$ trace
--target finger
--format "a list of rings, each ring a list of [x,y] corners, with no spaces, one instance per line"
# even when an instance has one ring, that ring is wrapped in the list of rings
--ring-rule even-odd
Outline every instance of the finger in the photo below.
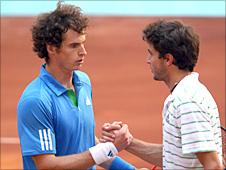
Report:
[[[121,129],[121,126],[119,125],[115,125],[111,124],[111,125],[106,127],[102,127],[102,130],[105,131],[110,131],[117,130]]]
[[[102,133],[102,136],[106,136],[110,138],[115,138],[115,135],[113,133],[105,131],[102,131],[101,135]]]
[[[122,121],[115,121],[111,124],[122,124]]]
[[[126,124],[125,123],[119,131],[122,132],[127,132],[128,130],[128,125]]]
[[[108,123],[105,123],[101,128],[101,129],[107,131],[105,130],[109,130],[107,129],[112,125]]]
[[[128,125],[126,124],[124,125],[123,126],[120,130],[117,131],[117,136],[122,136],[126,138],[129,138],[130,133],[129,132]]]
[[[101,139],[100,137],[99,142],[104,143],[106,142],[106,140],[102,138]]]
[[[104,123],[102,127],[107,127],[111,125],[110,123]]]
[[[105,136],[100,137],[106,142],[114,142],[114,138],[112,138]]]
[[[126,138],[124,137],[126,137],[128,128],[127,127],[129,126],[125,125],[119,130],[115,131],[114,132],[115,136],[120,137]]]
[[[122,128],[122,123],[123,125],[122,121],[115,121],[111,124],[114,125],[120,125]]]

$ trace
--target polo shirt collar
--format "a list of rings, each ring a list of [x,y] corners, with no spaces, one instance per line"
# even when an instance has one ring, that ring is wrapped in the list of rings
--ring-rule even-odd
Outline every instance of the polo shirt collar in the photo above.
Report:
[[[190,89],[194,88],[194,84],[195,86],[196,82],[200,81],[197,79],[199,78],[199,74],[196,72],[190,72],[192,73],[186,76],[179,82],[177,86],[172,93],[172,96],[175,95],[179,94],[181,91],[182,90],[185,88]]]
[[[64,86],[51,75],[45,68],[46,64],[43,64],[40,71],[40,77],[51,90],[58,96],[59,96],[66,92],[67,90]],[[73,72],[73,79],[74,85],[78,86],[82,84],[81,83],[77,75]]]
[[[193,88],[191,87],[195,85],[193,84],[198,81],[199,75],[197,72],[190,72],[192,73],[188,75],[183,78],[178,84],[179,87],[189,87]],[[177,88],[179,89],[181,88]]]
[[[77,87],[82,85],[82,83],[81,79],[77,73],[77,71],[74,71],[73,74],[73,84]]]

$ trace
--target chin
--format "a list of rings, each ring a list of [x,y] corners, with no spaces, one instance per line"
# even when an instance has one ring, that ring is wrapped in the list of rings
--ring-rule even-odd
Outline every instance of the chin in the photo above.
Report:
[[[80,68],[76,68],[72,71],[76,71],[81,69]]]
[[[83,65],[78,65],[80,66],[76,66],[75,65],[74,70],[80,70],[82,66]]]
[[[161,81],[161,79],[157,78],[159,77],[153,76],[153,79],[157,81]]]

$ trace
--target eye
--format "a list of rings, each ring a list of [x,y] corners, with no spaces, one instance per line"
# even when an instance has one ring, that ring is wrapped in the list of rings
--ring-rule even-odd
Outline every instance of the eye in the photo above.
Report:
[[[80,43],[72,43],[70,46],[73,48],[75,48],[79,47]]]

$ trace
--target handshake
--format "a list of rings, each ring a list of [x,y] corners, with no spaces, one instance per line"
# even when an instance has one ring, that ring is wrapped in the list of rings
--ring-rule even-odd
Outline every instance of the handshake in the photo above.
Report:
[[[129,131],[128,126],[127,124],[124,124],[120,121],[114,121],[114,122],[110,124],[111,123],[104,123],[101,129],[101,136],[99,140],[102,143],[108,142],[112,142],[114,144],[118,151],[119,152],[124,149],[128,147],[131,143],[133,139],[133,137]]]
[[[100,143],[93,147],[89,148],[89,150],[95,162],[95,163],[99,165],[108,160],[109,160],[114,157],[122,150],[128,147],[131,143],[133,139],[133,137],[129,131],[128,126],[127,124],[122,124],[124,123],[116,121],[111,124],[109,123],[105,123],[102,127],[101,135],[100,140],[99,138]]]

